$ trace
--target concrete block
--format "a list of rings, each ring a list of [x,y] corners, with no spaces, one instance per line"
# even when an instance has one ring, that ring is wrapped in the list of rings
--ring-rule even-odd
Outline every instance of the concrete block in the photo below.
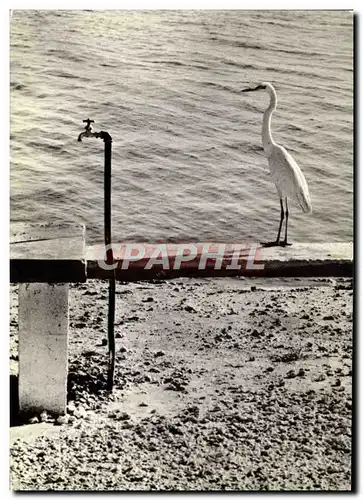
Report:
[[[28,283],[20,283],[19,288],[19,406],[21,412],[46,410],[58,414],[64,414],[66,410],[68,355],[67,351],[68,333],[68,284]]]

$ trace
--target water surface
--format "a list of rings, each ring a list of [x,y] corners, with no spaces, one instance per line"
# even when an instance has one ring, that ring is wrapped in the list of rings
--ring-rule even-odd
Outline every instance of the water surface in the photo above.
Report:
[[[351,12],[297,11],[14,11],[11,23],[11,217],[13,221],[45,222],[80,221],[86,223],[89,243],[103,241],[103,142],[95,139],[76,140],[86,117],[94,118],[96,130],[106,130],[113,136],[113,239],[120,241],[238,241],[271,239],[276,235],[280,209],[276,190],[268,175],[268,165],[261,146],[261,119],[269,97],[263,93],[241,94],[240,90],[253,82],[270,81],[276,86],[279,100],[272,122],[274,139],[288,149],[302,169],[308,181],[313,205],[313,214],[304,216],[296,206],[291,208],[291,236],[294,241],[342,241],[352,239],[353,171],[353,16]]]

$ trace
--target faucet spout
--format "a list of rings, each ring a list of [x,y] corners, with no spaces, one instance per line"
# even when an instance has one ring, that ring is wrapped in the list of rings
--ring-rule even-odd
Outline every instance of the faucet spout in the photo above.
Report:
[[[110,143],[112,142],[112,138],[109,134],[108,132],[103,131],[97,132],[93,132],[92,129],[91,123],[94,123],[94,120],[90,120],[89,117],[87,120],[83,120],[84,123],[86,123],[85,130],[79,134],[78,138],[78,142],[82,142],[83,137],[90,137],[101,138],[106,143]]]
[[[100,137],[100,133],[96,132],[92,132],[91,130],[87,130],[84,132],[80,133],[78,137],[78,141],[81,142],[83,137],[94,137],[98,138]]]
[[[98,137],[100,136],[96,133],[93,133],[92,131],[92,127],[91,123],[94,123],[94,120],[92,120],[88,118],[89,119],[83,120],[83,123],[86,123],[85,130],[85,132],[82,132],[78,137],[78,141],[81,142],[83,137],[94,136]]]

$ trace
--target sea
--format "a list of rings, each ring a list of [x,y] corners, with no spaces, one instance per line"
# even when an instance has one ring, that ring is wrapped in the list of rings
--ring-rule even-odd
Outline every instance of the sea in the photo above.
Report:
[[[88,118],[94,120],[94,131],[107,131],[112,137],[112,233],[114,242],[168,242],[199,241],[230,242],[267,241],[276,238],[280,214],[279,197],[270,176],[261,141],[262,115],[270,100],[266,92],[241,93],[242,89],[263,82],[271,82],[277,91],[278,105],[272,119],[273,139],[288,150],[303,171],[310,190],[313,212],[305,215],[292,201],[289,208],[289,240],[293,242],[327,242],[350,241],[353,237],[353,33],[354,17],[352,11],[228,10],[12,10],[10,24],[10,205],[12,222],[46,223],[81,222],[86,224],[87,244],[102,243],[104,231],[104,144],[101,139],[87,138],[76,141]]]

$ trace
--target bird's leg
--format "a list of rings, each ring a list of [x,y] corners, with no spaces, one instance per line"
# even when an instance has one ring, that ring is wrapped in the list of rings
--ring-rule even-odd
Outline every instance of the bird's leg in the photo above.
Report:
[[[282,225],[284,218],[284,212],[283,201],[281,197],[280,199],[280,205],[281,209],[280,214],[280,220],[278,233],[276,241],[272,242],[262,243],[260,244],[264,247],[269,247],[278,246],[281,244],[279,243]]]
[[[280,221],[278,233],[276,243],[278,246],[279,244],[280,237],[282,225],[284,218],[284,212],[283,201],[281,197],[280,199],[280,205],[281,209],[280,216]]]
[[[287,197],[285,199],[286,206],[286,210],[285,212],[286,216],[285,229],[285,236],[284,241],[279,245],[284,246],[291,246],[291,244],[289,243],[287,243],[287,236],[288,218],[289,214],[288,210]]]

